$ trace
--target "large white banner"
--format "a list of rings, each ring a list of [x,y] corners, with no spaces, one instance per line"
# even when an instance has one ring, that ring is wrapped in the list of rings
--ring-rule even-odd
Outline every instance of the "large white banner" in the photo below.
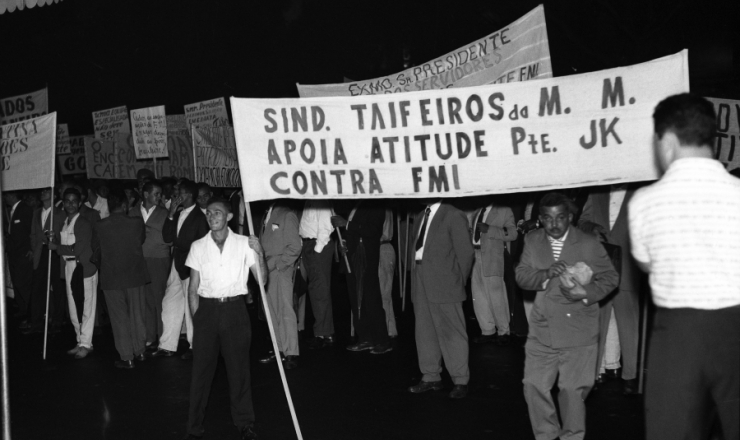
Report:
[[[39,117],[48,113],[48,90],[46,88],[26,94],[0,99],[0,125],[3,125]]]
[[[84,141],[86,137],[90,137],[91,135],[86,136],[70,136],[68,139],[70,146],[68,153],[64,154],[59,154],[57,157],[60,175],[82,174],[86,173],[85,141]]]
[[[510,25],[458,49],[421,65],[410,68],[394,75],[362,81],[355,81],[336,84],[314,85],[297,85],[300,97],[351,96],[406,92],[511,82],[552,77],[552,71],[544,12],[544,7],[540,5]]]
[[[715,145],[715,152],[716,158],[722,162],[729,171],[733,170],[740,167],[740,100],[731,100],[716,98],[706,98],[713,103],[717,116],[717,129]]]
[[[678,54],[638,65],[534,82],[358,97],[297,99],[231,99],[239,161],[246,199],[319,198],[454,197],[587,186],[654,179],[658,177],[652,146],[653,129],[651,116],[655,105],[667,96],[689,90],[687,50]]]
[[[131,116],[133,132],[134,145],[137,159],[146,159],[168,157],[167,142],[167,127],[165,109],[164,105],[146,108],[131,110]]]
[[[95,137],[101,139],[114,139],[118,133],[131,133],[131,128],[129,120],[129,114],[126,106],[121,106],[110,109],[97,111],[93,112],[93,117]]]
[[[202,126],[208,126],[212,127],[219,126],[228,126],[229,122],[224,98],[221,97],[201,102],[185,105],[185,115],[188,125],[197,127]]]
[[[242,186],[237,155],[233,128],[228,127],[193,127],[193,144],[196,157],[196,181],[203,182],[215,187],[238,187]]]
[[[0,169],[3,191],[34,189],[53,186],[56,131],[56,112],[43,116],[6,125],[0,126]]]

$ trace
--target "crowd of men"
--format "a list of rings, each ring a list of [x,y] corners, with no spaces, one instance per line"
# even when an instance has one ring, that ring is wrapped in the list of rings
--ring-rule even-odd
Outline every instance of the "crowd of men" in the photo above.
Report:
[[[536,439],[582,439],[585,434],[585,400],[591,390],[606,379],[621,377],[624,394],[637,394],[639,333],[642,304],[651,291],[656,310],[648,361],[651,373],[647,381],[646,416],[648,438],[700,438],[707,406],[715,410],[726,438],[738,438],[740,354],[740,231],[731,225],[740,218],[740,183],[711,155],[716,119],[711,103],[686,93],[661,101],[654,114],[656,155],[665,174],[656,184],[628,184],[554,192],[448,200],[428,199],[403,204],[376,200],[342,202],[277,200],[255,216],[255,235],[247,237],[247,214],[240,190],[220,190],[185,179],[156,179],[148,169],[139,171],[137,182],[128,187],[109,182],[66,181],[58,187],[56,203],[51,190],[4,193],[7,260],[22,331],[28,334],[44,331],[48,270],[51,274],[50,330],[58,332],[67,320],[74,328],[77,344],[67,352],[79,360],[91,353],[96,320],[104,309],[110,320],[121,369],[149,358],[176,356],[183,331],[189,347],[180,357],[193,360],[188,436],[195,439],[203,436],[203,416],[219,353],[223,354],[229,377],[233,420],[245,438],[255,438],[249,371],[251,328],[247,311],[249,273],[264,283],[279,352],[264,354],[261,363],[282,362],[286,370],[299,367],[299,331],[304,329],[306,296],[315,319],[309,349],[335,346],[334,312],[331,294],[332,268],[345,272],[355,341],[345,349],[380,356],[392,351],[397,330],[391,297],[397,253],[403,271],[409,273],[421,381],[408,389],[411,394],[443,389],[442,364],[454,382],[449,398],[464,398],[468,392],[468,332],[463,304],[470,294],[479,334],[472,343],[508,345],[514,337],[525,337],[524,393]],[[557,407],[550,392],[557,383]],[[415,212],[408,224],[401,213]]]

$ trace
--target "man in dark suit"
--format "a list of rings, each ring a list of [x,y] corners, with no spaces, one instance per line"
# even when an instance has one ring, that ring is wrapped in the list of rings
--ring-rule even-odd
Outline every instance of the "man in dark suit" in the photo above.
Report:
[[[348,292],[353,318],[354,328],[357,335],[357,343],[346,347],[351,351],[359,351],[370,350],[371,354],[383,354],[393,350],[388,334],[378,271],[380,260],[380,241],[383,234],[383,227],[385,220],[385,206],[375,201],[359,201],[346,219],[335,215],[331,219],[333,226],[344,228],[343,236],[346,240],[347,257],[351,267],[351,272],[347,273]]]
[[[643,184],[630,184],[622,186],[610,186],[595,188],[589,195],[578,224],[584,231],[603,236],[607,242],[621,247],[621,275],[618,289],[613,292],[600,302],[600,332],[597,365],[597,382],[603,381],[606,375],[616,376],[621,351],[623,388],[624,394],[634,394],[638,392],[637,382],[640,310],[640,292],[645,277],[636,264],[631,252],[628,224],[627,206],[634,193]],[[613,331],[616,323],[616,335]]]
[[[195,198],[197,194],[197,186],[193,181],[183,180],[179,185],[177,198],[173,199],[169,211],[169,215],[163,226],[162,234],[164,242],[173,244],[173,262],[163,300],[162,309],[163,332],[158,349],[152,356],[172,356],[176,352],[183,320],[185,318],[187,339],[191,347],[183,356],[183,359],[191,359],[193,334],[192,317],[187,296],[190,272],[185,263],[192,243],[206,235],[210,229],[205,216],[195,203]],[[178,212],[178,206],[182,206],[182,210]]]
[[[443,360],[455,386],[449,396],[453,398],[466,397],[469,378],[468,357],[468,342],[462,305],[466,297],[465,285],[474,263],[474,250],[471,242],[466,214],[454,207],[437,199],[428,201],[426,209],[416,216],[412,243],[415,243],[415,258],[411,267],[411,298],[414,304],[415,324],[415,336],[420,369],[423,374],[422,381],[408,389],[413,393],[443,389],[441,378]]]
[[[507,290],[504,280],[504,264],[506,247],[507,243],[516,240],[518,234],[512,210],[508,207],[498,206],[490,203],[475,212],[472,221],[473,244],[475,251],[475,261],[471,278],[474,311],[482,333],[480,337],[473,340],[477,343],[496,342],[500,345],[506,345],[509,341],[510,308],[507,296]]]
[[[146,238],[144,221],[140,218],[127,216],[128,202],[126,195],[122,190],[112,190],[107,200],[110,216],[95,224],[95,233],[93,237],[93,252],[100,264],[100,283],[104,292],[110,316],[115,345],[122,360],[114,362],[116,367],[129,369],[134,367],[133,359],[144,360],[146,329],[144,324],[145,302],[145,284],[149,282],[149,276],[143,254],[142,245]]]
[[[293,283],[296,261],[301,256],[302,244],[298,229],[298,216],[283,202],[274,202],[269,208],[265,214],[261,229],[260,240],[267,262],[268,279],[267,284],[267,292],[268,306],[275,330],[280,355],[284,357],[284,365],[286,369],[297,368],[297,357],[299,353],[297,318],[293,306]],[[277,357],[272,353],[259,361],[263,363],[275,362]]]
[[[73,187],[78,190],[82,196],[82,204],[79,210],[80,215],[85,218],[93,224],[94,224],[101,220],[100,213],[96,210],[86,205],[88,199],[87,184],[81,185],[82,184],[77,184]]]
[[[31,247],[33,254],[33,283],[31,305],[31,327],[26,333],[37,333],[44,330],[44,315],[46,310],[47,278],[50,278],[50,284],[54,293],[50,298],[49,305],[49,316],[52,321],[52,325],[57,328],[62,324],[66,294],[63,283],[59,283],[60,279],[60,263],[59,258],[56,254],[51,257],[51,269],[49,273],[49,237],[61,230],[67,215],[60,209],[52,207],[52,195],[51,188],[46,188],[41,191],[40,196],[42,207],[36,209],[33,214],[31,232]]]
[[[574,203],[561,193],[549,193],[541,199],[539,209],[543,228],[527,234],[521,260],[516,270],[517,283],[524,289],[537,291],[530,319],[529,335],[525,348],[524,392],[536,440],[569,439],[582,439],[585,434],[585,400],[594,384],[599,326],[599,312],[597,303],[617,286],[619,278],[604,248],[596,238],[570,225],[573,219]],[[559,279],[570,267],[580,262],[585,263],[594,272],[591,278],[582,284],[576,281],[569,289]],[[562,427],[550,392],[557,380],[559,390],[558,399],[562,423]]]
[[[150,180],[143,184],[143,200],[129,211],[129,216],[141,218],[145,222],[146,238],[143,245],[143,252],[151,282],[145,285],[146,297],[146,305],[144,319],[146,330],[146,344],[153,349],[163,332],[162,309],[163,300],[171,267],[171,244],[164,241],[162,234],[164,224],[168,217],[168,211],[160,205],[163,190],[160,181]]]
[[[96,310],[98,276],[97,269],[91,261],[92,249],[93,223],[81,215],[82,197],[78,190],[74,188],[70,188],[64,191],[63,198],[64,206],[67,216],[62,228],[49,247],[61,256],[64,267],[70,318],[75,329],[78,345],[67,352],[79,359],[85,358],[92,349],[92,341]],[[81,264],[83,272],[84,299],[81,305],[75,303],[71,283],[76,266]],[[82,308],[82,320],[78,318],[77,308]]]
[[[26,320],[29,316],[32,287],[32,275],[33,271],[31,243],[31,226],[33,214],[33,209],[22,201],[20,194],[15,191],[8,191],[3,193],[3,198],[7,208],[6,226],[5,230],[6,234],[5,244],[8,260],[9,269],[19,316],[24,322],[21,327],[27,327],[31,324]]]

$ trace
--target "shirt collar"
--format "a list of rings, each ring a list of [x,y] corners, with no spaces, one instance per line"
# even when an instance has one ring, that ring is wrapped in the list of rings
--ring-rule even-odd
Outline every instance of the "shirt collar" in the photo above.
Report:
[[[18,200],[12,207],[11,212],[15,212],[14,211],[18,205],[21,201],[22,200]]]
[[[180,214],[181,216],[189,214],[197,205],[198,204],[193,204],[192,206],[188,208],[184,208],[181,212]]]
[[[565,242],[570,231],[570,225],[565,233],[560,239],[556,239],[548,235],[547,235],[549,242],[558,242],[563,243]]]
[[[688,157],[675,160],[669,166],[665,174],[680,172],[687,170],[705,170],[709,172],[716,172],[720,170],[727,172],[721,162],[711,158],[695,157]]]

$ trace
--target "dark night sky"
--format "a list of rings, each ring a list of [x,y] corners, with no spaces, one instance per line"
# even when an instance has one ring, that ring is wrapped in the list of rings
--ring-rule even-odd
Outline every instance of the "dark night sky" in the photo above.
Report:
[[[12,96],[49,86],[50,110],[58,112],[60,123],[69,123],[71,135],[93,133],[91,112],[122,105],[132,109],[165,104],[168,114],[183,114],[183,104],[219,97],[297,97],[295,83],[340,83],[345,76],[357,81],[401,71],[403,47],[407,48],[413,63],[425,62],[503,27],[536,6],[540,2],[525,0],[434,0],[418,2],[382,0],[365,1],[309,0],[264,1],[232,0],[105,0],[64,0],[57,4],[0,15],[0,39],[3,43],[0,97]],[[564,0],[544,2],[555,77],[645,62],[689,47],[691,89],[706,95],[740,100],[740,25],[737,20],[740,0],[633,0]]]

